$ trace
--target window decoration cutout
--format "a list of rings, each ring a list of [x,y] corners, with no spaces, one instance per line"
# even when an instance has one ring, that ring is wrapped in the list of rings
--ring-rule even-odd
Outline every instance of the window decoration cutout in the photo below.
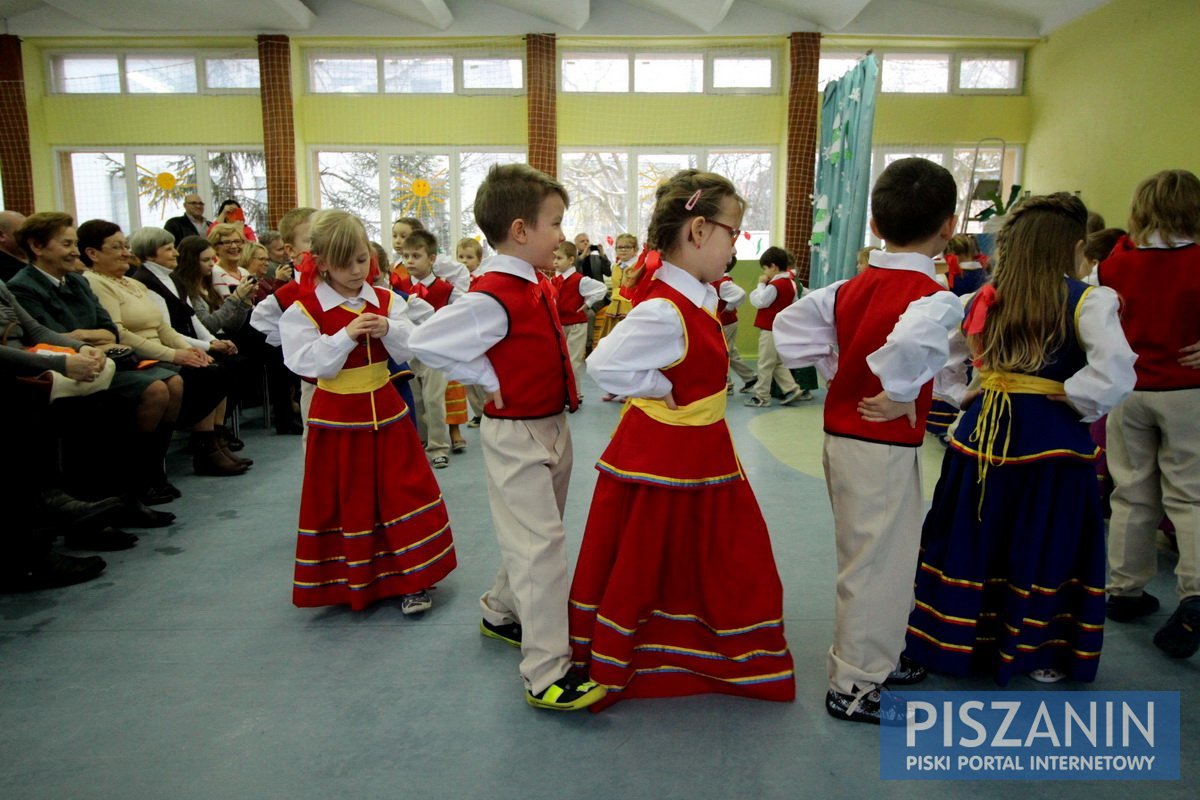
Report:
[[[142,163],[137,163],[137,180],[139,197],[144,199],[150,209],[156,209],[175,204],[182,205],[183,198],[188,194],[196,191],[196,184],[194,162],[190,157],[173,165],[174,169],[156,170]]]
[[[404,172],[397,172],[394,176],[394,189],[393,206],[400,208],[400,216],[412,216],[422,219],[429,218],[441,214],[449,199],[449,176],[447,171],[438,171],[427,178],[414,176]]]

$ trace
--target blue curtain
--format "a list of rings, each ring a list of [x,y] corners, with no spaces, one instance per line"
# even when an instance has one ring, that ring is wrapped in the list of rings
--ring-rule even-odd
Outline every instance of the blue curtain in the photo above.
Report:
[[[813,289],[855,275],[855,257],[864,240],[868,206],[872,139],[878,66],[874,55],[868,55],[840,80],[827,83],[822,104],[820,150],[814,196],[814,213],[810,283]]]

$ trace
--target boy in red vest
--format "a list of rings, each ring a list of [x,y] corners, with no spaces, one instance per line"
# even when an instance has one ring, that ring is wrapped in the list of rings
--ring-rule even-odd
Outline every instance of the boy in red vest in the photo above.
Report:
[[[415,230],[402,242],[400,254],[408,277],[398,278],[393,274],[391,284],[411,297],[419,297],[431,305],[436,311],[463,297],[464,293],[446,280],[435,275],[433,270],[438,250],[436,237],[426,230]],[[419,383],[418,389],[426,434],[426,451],[435,470],[448,467],[451,447],[451,434],[447,422],[445,397],[448,383],[446,374],[414,358],[409,363]]]
[[[926,670],[902,657],[919,548],[923,504],[920,471],[920,447],[932,395],[932,379],[949,361],[949,332],[962,322],[962,303],[934,280],[934,260],[955,232],[957,189],[952,175],[942,167],[924,159],[910,158],[894,162],[882,173],[871,193],[871,231],[886,242],[886,251],[873,251],[863,273],[813,292],[777,315],[774,324],[776,343],[785,366],[816,365],[831,380],[824,408],[824,466],[835,523],[838,569],[834,641],[828,653],[829,688],[825,708],[834,718],[880,724],[880,690],[888,685],[915,683],[924,678]]]
[[[608,290],[602,282],[580,274],[575,267],[577,249],[573,243],[564,241],[555,252],[554,260],[555,276],[550,280],[556,292],[558,314],[566,337],[568,350],[575,379],[576,393],[581,403],[583,398],[581,385],[587,341],[588,326],[587,310],[604,299]]]
[[[475,220],[496,252],[481,267],[483,274],[461,301],[440,310],[414,332],[409,345],[418,359],[453,379],[482,386],[489,395],[480,429],[493,522],[501,553],[501,563],[494,586],[481,597],[482,634],[522,648],[520,669],[529,705],[556,710],[579,710],[603,698],[605,690],[572,668],[567,619],[568,581],[563,515],[572,464],[572,444],[565,411],[577,409],[574,379],[552,286],[535,268],[549,265],[564,237],[560,226],[569,199],[561,183],[525,164],[493,165],[478,191],[474,205]]]
[[[737,309],[746,298],[746,292],[734,282],[730,274],[737,264],[736,248],[734,249],[726,266],[724,276],[711,284],[717,292],[718,300],[717,313],[728,348],[730,368],[743,383],[740,390],[743,394],[750,392],[757,382],[756,374],[742,359],[736,342],[739,319]],[[727,377],[727,394],[732,394],[734,389],[733,383]]]
[[[769,407],[773,380],[784,393],[781,405],[789,405],[802,399],[812,400],[811,394],[800,388],[779,357],[772,332],[772,325],[777,315],[795,301],[797,295],[795,277],[789,269],[790,257],[784,248],[770,247],[759,257],[762,273],[757,287],[750,292],[750,304],[758,309],[754,323],[755,327],[760,329],[757,366],[757,380],[753,387],[753,394],[744,404],[750,407]]]

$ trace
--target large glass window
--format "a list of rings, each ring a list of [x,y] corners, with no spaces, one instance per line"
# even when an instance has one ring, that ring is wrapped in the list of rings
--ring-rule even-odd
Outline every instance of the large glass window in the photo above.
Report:
[[[451,236],[451,178],[449,154],[418,153],[396,153],[389,156],[390,204],[390,221],[404,217],[413,217],[421,221],[425,228],[437,237],[440,252],[445,253],[452,249]]]
[[[700,55],[672,54],[641,54],[634,58],[634,92],[671,93],[700,93],[704,91],[704,58]]]
[[[438,238],[440,251],[452,257],[459,238],[481,236],[472,214],[475,195],[492,164],[525,162],[525,153],[480,150],[428,152],[383,148],[369,151],[322,151],[315,154],[319,203],[323,207],[341,208],[362,217],[372,237],[391,250],[390,228],[395,219],[413,216]]]
[[[240,90],[260,88],[260,70],[258,60],[249,58],[212,58],[205,61],[206,81],[207,86],[212,89]]]
[[[205,148],[183,148],[168,152],[147,153],[142,148],[99,152],[63,150],[57,153],[62,208],[81,222],[90,219],[107,219],[119,224],[128,231],[147,226],[161,227],[167,219],[184,214],[183,201],[187,194],[198,194],[208,202],[207,212],[210,216],[221,199],[234,198],[243,206],[249,223],[257,231],[267,228],[264,159],[261,151],[210,151]]]
[[[53,63],[56,89],[62,93],[119,93],[121,89],[120,66],[117,56],[101,56],[63,56],[55,58]]]
[[[958,60],[958,76],[957,87],[959,91],[970,92],[1014,92],[1020,89],[1022,58],[1014,56],[961,56]]]
[[[773,201],[774,191],[773,154],[770,150],[747,151],[698,150],[663,153],[652,150],[626,151],[598,148],[594,150],[563,152],[560,157],[560,179],[569,192],[571,203],[564,221],[564,231],[569,238],[580,232],[589,232],[593,243],[600,244],[611,252],[611,239],[621,232],[633,232],[642,241],[645,237],[659,185],[679,170],[689,168],[706,169],[728,177],[748,203],[741,227],[750,234],[736,242],[739,258],[757,257],[770,243],[775,211]]]
[[[523,60],[519,59],[480,58],[476,59],[469,58],[463,60],[463,85],[465,89],[517,90],[523,88],[524,82]]]
[[[227,151],[208,151],[208,171],[212,200],[210,214],[214,213],[221,202],[227,199],[236,199],[242,207],[247,223],[258,233],[268,230],[265,157],[263,152]]]
[[[837,55],[821,56],[819,60],[818,71],[818,91],[823,91],[828,83],[839,79],[854,68],[863,57],[861,54],[835,54]]]
[[[594,242],[599,243],[604,236],[612,236],[625,230],[628,224],[629,178],[628,170],[629,154],[625,152],[598,151],[562,152],[560,159],[561,166],[559,179],[567,190],[571,202],[563,221],[563,230],[569,239],[581,232],[588,232]]]
[[[497,53],[481,53],[476,50],[461,52],[340,53],[327,51],[310,53],[307,58],[309,69],[309,91],[315,93],[395,93],[448,94],[457,92],[480,93],[519,92],[524,86],[524,60],[512,48],[503,48]]]
[[[778,91],[780,83],[777,76],[781,50],[767,48],[750,51],[726,49],[707,52],[628,50],[562,52],[560,58],[560,87],[562,92],[621,93],[632,91],[640,93],[725,93]]]
[[[105,53],[65,53],[51,55],[49,60],[52,91],[61,93],[193,94],[210,91],[214,93],[243,92],[257,90],[260,85],[258,58],[250,51],[236,53],[181,49],[167,53],[148,53],[140,51]]]

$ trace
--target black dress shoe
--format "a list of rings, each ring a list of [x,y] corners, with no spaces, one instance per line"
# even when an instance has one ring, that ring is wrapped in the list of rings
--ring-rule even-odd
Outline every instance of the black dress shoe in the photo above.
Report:
[[[886,685],[910,685],[919,683],[927,677],[927,668],[901,654],[899,665],[893,670],[885,681]]]
[[[7,592],[30,591],[67,586],[91,580],[100,575],[106,567],[106,562],[98,556],[74,557],[65,555],[52,551],[48,551],[45,555],[15,572],[0,577],[0,591]]]
[[[1189,658],[1200,649],[1200,597],[1194,596],[1184,599],[1168,621],[1154,636],[1154,644],[1172,658]]]
[[[100,551],[117,551],[132,548],[137,543],[138,539],[136,535],[111,527],[95,530],[75,531],[64,536],[68,548],[77,550]]]
[[[154,506],[166,504],[171,502],[179,497],[176,492],[172,492],[168,486],[157,486],[145,490],[139,495],[139,502],[146,506]]]
[[[862,722],[871,724],[900,725],[905,724],[905,718],[896,707],[882,710],[880,690],[876,689],[868,692],[856,701],[856,696],[831,690],[827,692],[825,704],[827,712],[830,716],[840,720]]]
[[[146,528],[156,528],[169,526],[177,519],[173,513],[154,510],[134,497],[128,497],[124,507],[117,518],[117,524],[129,527]]]
[[[1119,622],[1129,622],[1140,617],[1151,614],[1158,610],[1160,606],[1158,599],[1149,593],[1144,591],[1141,595],[1127,596],[1110,595],[1106,602],[1105,612],[1108,619]]]
[[[226,446],[228,450],[235,452],[241,451],[245,446],[244,442],[239,438],[233,435],[231,431],[226,426],[220,425],[215,425],[214,430]]]

